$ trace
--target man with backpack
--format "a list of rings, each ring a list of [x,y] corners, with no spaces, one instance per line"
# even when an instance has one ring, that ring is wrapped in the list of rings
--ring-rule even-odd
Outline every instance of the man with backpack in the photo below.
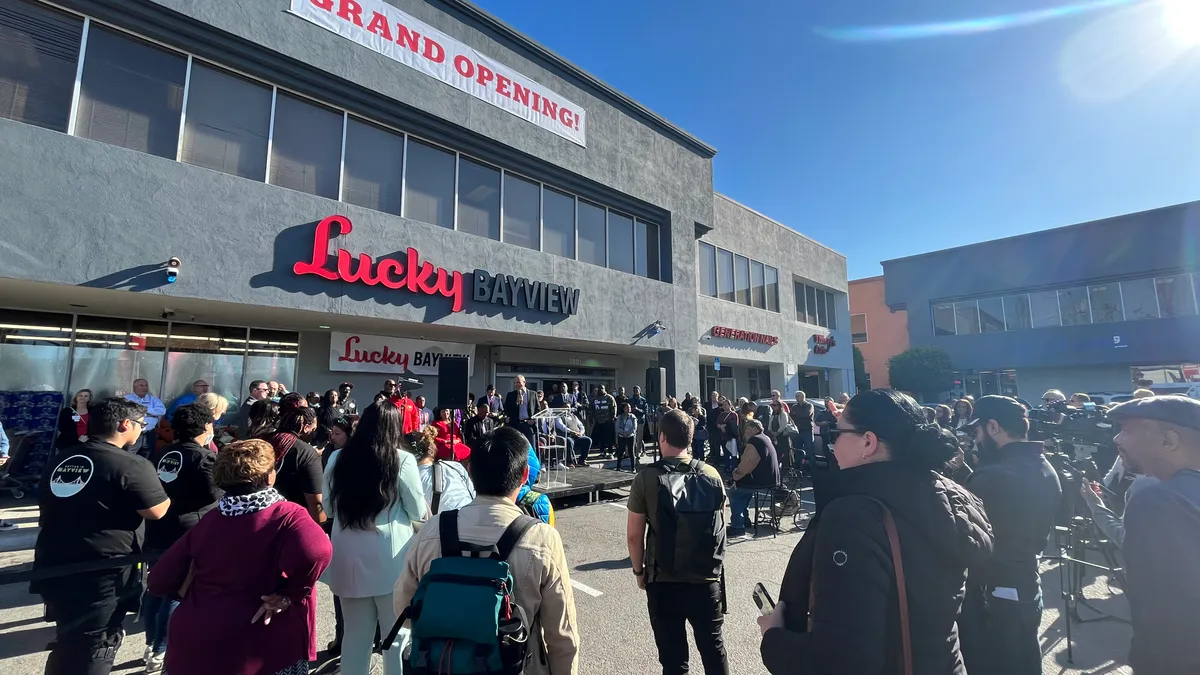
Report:
[[[518,430],[501,427],[472,457],[469,469],[478,497],[463,509],[441,512],[428,520],[411,542],[404,569],[396,585],[393,602],[400,620],[382,644],[391,644],[398,627],[408,621],[413,630],[406,671],[457,674],[487,672],[508,675],[578,675],[579,636],[567,561],[558,531],[521,512],[515,500],[528,478],[529,443]]]
[[[691,624],[706,675],[727,675],[730,671],[722,634],[725,599],[723,565],[726,543],[726,494],[718,470],[690,456],[694,430],[692,417],[680,410],[665,411],[659,422],[658,442],[663,459],[637,474],[628,499],[627,546],[638,587],[646,590],[649,615],[664,675],[676,675],[689,672],[686,624]]]

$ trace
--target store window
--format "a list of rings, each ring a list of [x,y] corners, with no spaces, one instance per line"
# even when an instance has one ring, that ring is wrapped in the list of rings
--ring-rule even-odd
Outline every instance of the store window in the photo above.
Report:
[[[1025,294],[1006,296],[1003,299],[1005,329],[1011,331],[1029,329],[1032,325],[1029,296]]]
[[[980,331],[980,323],[976,301],[973,300],[969,301],[954,302],[954,309],[957,335],[963,335],[978,334]]]
[[[197,62],[193,62],[188,88],[188,97],[181,156],[183,162],[258,181],[265,181],[271,113],[272,88]]]
[[[608,249],[609,253],[608,266],[612,269],[630,273],[635,272],[634,259],[633,219],[609,210],[608,215]]]
[[[577,234],[578,238],[578,260],[601,266],[607,266],[606,249],[606,213],[604,208],[580,199],[578,206]]]
[[[1126,320],[1135,320],[1159,318],[1155,283],[1153,279],[1137,279],[1139,280],[1125,281],[1121,282],[1121,291],[1124,302]]]
[[[717,297],[716,249],[711,245],[700,241],[698,249],[698,290],[700,294],[711,297]]]
[[[401,202],[404,144],[404,135],[352,117],[347,117],[342,192],[342,201],[383,212],[396,215],[401,214]]]
[[[765,270],[765,280],[766,308],[770,311],[779,312],[779,294],[778,271],[776,268],[767,266]]]
[[[751,301],[753,306],[760,309],[765,309],[765,268],[764,264],[756,261],[752,261],[750,270],[751,282]]]
[[[298,336],[291,332],[256,329],[251,329],[246,353],[245,370],[243,381],[247,383],[256,379],[279,382],[290,388],[294,386],[298,343]]]
[[[659,227],[655,224],[637,220],[635,224],[635,242],[636,246],[635,257],[636,268],[635,274],[652,279],[660,279],[660,250]]]
[[[172,324],[165,377],[161,398],[170,410],[189,400],[194,382],[201,381],[209,385],[209,391],[226,397],[231,407],[222,421],[228,424],[236,415],[247,392],[242,385],[247,341],[247,328],[238,328],[184,324]],[[284,383],[290,385],[290,380]]]
[[[938,303],[933,306],[933,311],[934,331],[936,336],[951,336],[956,334],[955,316],[953,303]]]
[[[741,256],[734,255],[735,291],[736,301],[740,304],[751,305],[750,292],[750,263],[749,259]]]
[[[0,397],[16,392],[65,392],[68,385],[70,344],[73,320],[72,315],[8,310],[0,310]],[[13,434],[15,419],[6,417],[6,410],[0,407],[0,416],[7,432]]]
[[[1091,319],[1087,289],[1083,287],[1070,288],[1057,290],[1062,323],[1063,326],[1091,324]]]
[[[1180,274],[1156,279],[1155,281],[1160,313],[1163,318],[1194,315],[1197,311],[1196,302],[1193,296],[1193,287],[1187,274]]]
[[[981,332],[985,333],[998,332],[1003,332],[1005,329],[1005,323],[1003,299],[999,297],[980,299],[978,305]]]
[[[94,398],[123,396],[133,391],[133,382],[145,378],[152,394],[162,399],[161,385],[165,362],[168,328],[166,322],[147,322],[102,317],[78,316],[74,352],[69,387],[74,390],[90,388]]]
[[[506,173],[503,178],[504,182],[502,215],[503,219],[502,237],[504,242],[535,250],[540,250],[541,187],[537,183]]]
[[[500,238],[500,193],[501,171],[462,157],[459,161],[458,186],[458,201],[457,230],[496,240]]]
[[[1032,324],[1034,328],[1050,327],[1063,325],[1060,316],[1060,307],[1057,292],[1052,290],[1033,293],[1029,294],[1032,318]]]
[[[90,28],[82,76],[75,131],[78,136],[172,159],[177,156],[184,84],[188,60],[181,55],[93,24]]]
[[[405,171],[404,217],[450,229],[454,226],[455,154],[410,138],[408,144]]]
[[[1104,323],[1120,321],[1124,319],[1122,308],[1121,294],[1119,284],[1115,283],[1091,285],[1088,289],[1091,307],[1092,323]]]
[[[339,193],[343,115],[323,106],[280,92],[276,98],[269,182],[275,185],[331,199],[338,199]]]
[[[735,288],[733,264],[734,264],[734,258],[732,252],[720,248],[717,252],[717,270],[718,292],[720,300],[735,301]]]
[[[5,55],[0,61],[0,117],[63,132],[67,131],[82,34],[82,20],[23,0],[0,0],[0,53]]]
[[[852,343],[865,343],[868,341],[867,326],[867,319],[865,314],[852,314],[850,319]]]
[[[806,308],[806,322],[813,325],[818,325],[817,298],[817,289],[811,286],[805,286]]]
[[[542,198],[543,202],[543,251],[571,259],[575,258],[575,200],[573,196],[543,186]]]

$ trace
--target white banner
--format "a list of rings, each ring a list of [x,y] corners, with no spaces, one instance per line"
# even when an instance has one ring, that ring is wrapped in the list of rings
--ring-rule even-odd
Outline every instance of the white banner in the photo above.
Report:
[[[586,113],[584,109],[555,92],[380,0],[292,0],[291,13],[498,107],[582,146],[586,146]]]
[[[473,374],[476,345],[418,340],[383,336],[336,332],[332,332],[330,338],[330,371],[354,371],[400,375],[406,373],[428,376],[436,376],[438,372],[438,362],[442,356],[468,356],[468,375]]]

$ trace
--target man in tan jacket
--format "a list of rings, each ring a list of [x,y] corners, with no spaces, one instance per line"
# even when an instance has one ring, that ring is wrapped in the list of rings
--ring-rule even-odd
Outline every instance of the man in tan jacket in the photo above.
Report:
[[[550,524],[538,523],[520,539],[508,559],[513,577],[516,602],[534,622],[530,630],[533,656],[525,670],[526,675],[578,675],[579,636],[567,562],[560,536]],[[479,449],[472,452],[470,472],[478,497],[458,512],[459,537],[462,542],[486,546],[496,543],[509,525],[522,513],[515,500],[528,475],[529,444],[523,434],[510,427],[499,428]],[[435,515],[410,542],[404,571],[395,585],[393,603],[398,616],[409,606],[421,578],[428,570],[432,561],[441,555],[439,515]]]

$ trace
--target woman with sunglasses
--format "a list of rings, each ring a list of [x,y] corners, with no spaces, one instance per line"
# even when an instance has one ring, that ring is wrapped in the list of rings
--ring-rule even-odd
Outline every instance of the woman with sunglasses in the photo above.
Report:
[[[966,570],[985,561],[992,553],[992,533],[981,502],[968,491],[937,473],[956,452],[958,444],[950,432],[926,421],[920,406],[910,396],[891,390],[873,390],[857,394],[844,409],[834,433],[833,453],[840,468],[830,470],[817,489],[818,512],[792,555],[781,586],[780,601],[771,614],[760,618],[763,663],[772,675],[834,673],[919,673],[923,675],[965,675],[955,624],[962,605]]]

